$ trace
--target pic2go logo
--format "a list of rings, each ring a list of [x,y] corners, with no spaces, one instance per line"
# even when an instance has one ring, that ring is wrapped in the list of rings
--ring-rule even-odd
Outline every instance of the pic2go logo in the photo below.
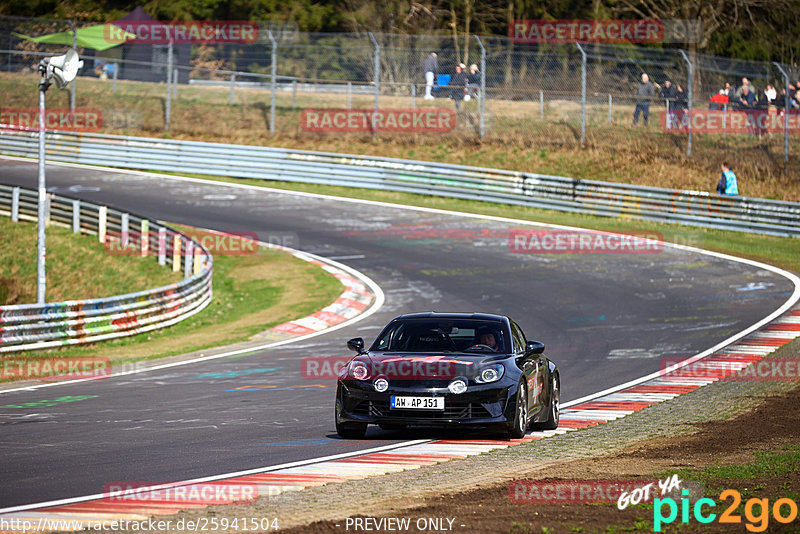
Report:
[[[798,517],[798,506],[794,501],[788,498],[777,499],[770,508],[769,498],[751,498],[744,504],[744,514],[747,521],[744,525],[749,532],[763,532],[769,527],[770,512],[774,520],[783,524],[789,524]],[[681,523],[689,524],[691,512],[697,522],[704,524],[712,523],[718,516],[709,509],[716,508],[717,504],[712,498],[702,498],[698,500],[691,506],[688,499],[689,491],[684,488],[680,501]],[[655,498],[654,503],[654,532],[662,532],[662,524],[672,524],[677,518],[679,506],[673,498]],[[719,517],[718,522],[729,524],[742,524],[742,517],[734,512],[740,505],[742,500],[740,492],[732,489],[721,491],[719,498],[721,502],[731,499],[731,503]],[[665,506],[669,510],[665,516]]]

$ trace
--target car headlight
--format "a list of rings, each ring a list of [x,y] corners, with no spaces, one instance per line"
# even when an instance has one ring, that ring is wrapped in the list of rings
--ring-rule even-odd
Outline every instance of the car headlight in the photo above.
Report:
[[[500,380],[504,373],[504,366],[501,364],[492,364],[480,370],[474,382],[483,384],[490,383]]]
[[[376,379],[373,384],[376,391],[381,393],[386,391],[388,388],[389,384],[387,380],[385,378],[381,377],[381,378]]]
[[[456,378],[448,384],[448,389],[451,393],[456,394],[460,394],[464,393],[467,389],[467,383],[465,379],[461,378]]]
[[[355,361],[350,363],[348,371],[350,375],[354,378],[358,380],[366,380],[369,375],[369,371],[367,365],[363,362],[359,361]]]

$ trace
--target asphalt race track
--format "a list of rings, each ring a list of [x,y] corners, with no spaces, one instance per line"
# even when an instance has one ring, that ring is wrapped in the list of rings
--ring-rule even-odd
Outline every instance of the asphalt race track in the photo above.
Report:
[[[518,254],[509,250],[508,231],[522,226],[501,222],[285,193],[194,183],[86,168],[48,166],[47,189],[168,221],[225,231],[255,231],[261,238],[342,261],[372,278],[385,290],[386,304],[375,315],[344,329],[263,352],[108,379],[0,394],[0,508],[103,492],[105,484],[122,481],[159,483],[225,473],[369,448],[431,435],[412,432],[400,434],[371,429],[364,441],[338,440],[333,425],[334,381],[307,381],[300,373],[301,357],[346,355],[345,339],[362,335],[369,343],[391,317],[409,311],[481,311],[507,314],[519,321],[528,336],[546,343],[548,355],[560,365],[564,402],[658,371],[661,358],[689,357],[746,328],[779,307],[794,290],[789,280],[760,268],[712,256],[669,248],[651,254]],[[0,181],[36,189],[36,163],[0,159]],[[54,405],[19,408],[18,404],[65,398]],[[286,389],[235,389],[261,385],[278,386]]]

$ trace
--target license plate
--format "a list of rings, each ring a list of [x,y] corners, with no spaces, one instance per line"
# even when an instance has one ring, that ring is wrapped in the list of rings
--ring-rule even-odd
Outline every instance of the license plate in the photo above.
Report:
[[[444,397],[423,397],[401,396],[391,396],[390,401],[390,408],[395,409],[409,409],[432,410],[444,410]]]

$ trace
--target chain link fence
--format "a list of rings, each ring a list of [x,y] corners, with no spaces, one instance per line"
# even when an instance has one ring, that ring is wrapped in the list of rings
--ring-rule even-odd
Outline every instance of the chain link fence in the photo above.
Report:
[[[85,65],[70,93],[48,92],[48,107],[92,107],[102,111],[103,126],[93,131],[128,134],[163,134],[206,137],[218,135],[245,142],[267,136],[314,139],[320,136],[346,135],[409,139],[421,143],[451,139],[475,142],[511,142],[524,147],[601,145],[628,141],[643,132],[662,137],[678,152],[691,157],[694,142],[725,146],[768,146],[788,160],[797,125],[790,121],[800,104],[793,96],[800,70],[795,66],[721,58],[674,49],[589,43],[521,44],[504,37],[351,33],[302,33],[291,28],[263,25],[256,41],[238,44],[122,44],[103,51],[77,46]],[[69,44],[40,44],[24,38],[87,28],[87,22],[0,17],[0,82],[6,95],[2,122],[9,123],[8,109],[36,108],[36,66],[41,56],[63,54]],[[758,100],[744,114],[754,121],[739,123],[742,79],[747,77]],[[410,109],[411,121],[392,129],[389,122],[377,124],[371,114]],[[438,67],[428,100],[423,62],[435,51]],[[636,96],[643,72],[653,84],[652,96]],[[435,128],[414,114],[429,110],[440,114]],[[719,96],[726,83],[731,85],[727,103]],[[466,66],[465,78],[455,73],[460,62]],[[764,97],[770,87],[775,89],[775,100]],[[637,103],[641,117],[634,126]],[[767,126],[757,124],[759,117],[767,119]],[[336,111],[352,110],[339,118]],[[319,127],[328,119],[330,128]]]

